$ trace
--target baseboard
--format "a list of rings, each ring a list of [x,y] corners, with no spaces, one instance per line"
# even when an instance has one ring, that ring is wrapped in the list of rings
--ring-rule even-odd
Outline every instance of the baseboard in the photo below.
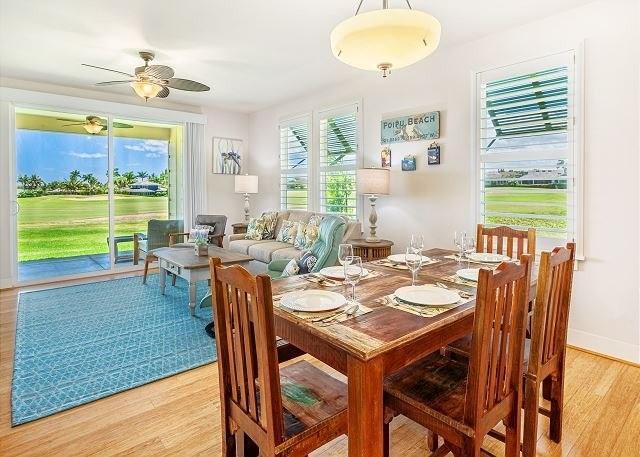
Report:
[[[574,329],[569,329],[568,336],[568,345],[591,352],[634,364],[640,364],[640,346],[629,343]]]
[[[9,289],[13,287],[11,279],[6,279],[2,278],[4,279],[0,279],[0,290],[3,289]]]

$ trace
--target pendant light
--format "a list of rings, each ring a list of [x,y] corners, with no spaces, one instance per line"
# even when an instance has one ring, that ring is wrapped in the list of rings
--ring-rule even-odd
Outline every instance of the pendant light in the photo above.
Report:
[[[383,0],[383,9],[358,14],[364,0],[361,0],[354,16],[338,24],[330,34],[332,51],[336,58],[351,66],[365,70],[378,71],[385,77],[394,69],[398,69],[414,64],[431,54],[438,46],[441,33],[441,26],[438,20],[425,12],[414,10],[408,0],[406,0],[409,9],[388,8],[388,0]]]
[[[141,80],[143,81],[135,81],[130,83],[130,86],[133,88],[137,95],[146,100],[156,97],[161,90],[162,90],[162,86],[149,81]]]

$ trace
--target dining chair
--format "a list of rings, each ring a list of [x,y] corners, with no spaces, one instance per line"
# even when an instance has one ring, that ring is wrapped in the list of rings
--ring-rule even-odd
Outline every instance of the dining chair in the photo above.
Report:
[[[478,223],[476,235],[476,251],[479,253],[494,253],[503,254],[513,258],[519,259],[522,254],[529,254],[535,258],[536,232],[535,228],[530,228],[526,230],[519,230],[506,226],[499,226],[490,228]]]
[[[303,456],[347,432],[347,386],[307,361],[299,361],[284,367],[278,365],[270,276],[262,274],[255,277],[239,265],[223,267],[219,258],[211,258],[210,263],[211,279],[214,292],[214,306],[221,403],[222,454],[226,456],[245,455],[246,442],[257,445],[260,456]]]
[[[404,415],[444,438],[444,445],[434,453],[442,456],[450,451],[456,456],[480,456],[484,436],[501,421],[506,425],[506,442],[505,457],[515,457],[520,455],[520,445],[522,386],[522,374],[526,319],[531,271],[531,256],[523,254],[520,264],[502,263],[494,270],[480,269],[470,359],[457,360],[435,353],[395,373],[385,380],[384,399],[388,417]],[[384,425],[385,443],[389,443],[389,420]]]
[[[569,310],[570,306],[575,254],[575,243],[570,242],[564,247],[556,247],[552,252],[542,252],[539,268],[535,301],[533,309],[531,339],[525,341],[524,375],[524,418],[523,457],[532,457],[536,455],[538,413],[550,418],[550,438],[555,442],[561,442],[562,431],[564,369]],[[457,340],[453,345],[447,347],[447,353],[469,358],[470,353],[469,338]],[[539,405],[539,386],[543,387],[543,399],[550,401],[550,410]],[[490,434],[496,438],[504,440],[504,436],[493,430]],[[437,442],[437,436],[430,434],[428,438],[429,443]]]

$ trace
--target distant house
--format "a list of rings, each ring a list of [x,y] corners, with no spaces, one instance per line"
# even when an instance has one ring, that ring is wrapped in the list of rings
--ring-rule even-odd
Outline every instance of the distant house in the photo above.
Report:
[[[167,189],[161,186],[160,184],[153,182],[144,179],[132,184],[128,185],[126,189],[126,193],[137,194],[155,194],[161,192],[166,192]]]
[[[512,170],[493,170],[486,172],[485,178],[491,182],[491,186],[498,186],[521,185],[527,186],[546,185],[555,185],[563,182],[567,175],[566,168],[555,168],[553,169]]]

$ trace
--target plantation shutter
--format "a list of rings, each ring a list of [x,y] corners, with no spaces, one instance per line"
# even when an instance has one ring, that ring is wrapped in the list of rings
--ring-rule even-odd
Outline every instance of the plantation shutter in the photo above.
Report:
[[[319,187],[320,211],[326,213],[343,214],[355,218],[357,213],[356,178],[356,172],[358,156],[359,140],[358,104],[353,104],[337,109],[318,112],[319,128]]]
[[[567,240],[576,238],[576,176],[574,110],[575,81],[574,56],[571,52],[481,73],[477,77],[478,110],[477,152],[479,159],[479,221],[489,226],[506,225],[520,229],[535,227],[538,237]]]
[[[309,165],[310,159],[310,116],[304,116],[281,123],[280,128],[280,154],[281,176],[280,188],[282,209],[294,209],[307,210],[309,205]]]

